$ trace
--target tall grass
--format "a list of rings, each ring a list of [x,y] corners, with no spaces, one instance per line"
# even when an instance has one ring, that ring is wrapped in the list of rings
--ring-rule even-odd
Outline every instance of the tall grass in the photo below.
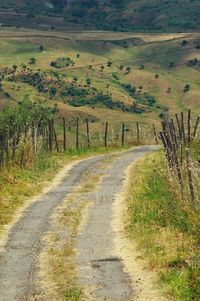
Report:
[[[139,163],[134,168],[132,180],[132,187],[130,192],[127,229],[130,237],[138,242],[138,248],[142,253],[144,258],[148,260],[150,268],[158,273],[160,279],[160,283],[166,295],[172,300],[181,301],[200,300],[200,258],[199,254],[200,238],[200,228],[199,209],[191,206],[189,202],[187,203],[181,199],[174,181],[170,178],[166,168],[164,154],[158,153],[150,156]]]

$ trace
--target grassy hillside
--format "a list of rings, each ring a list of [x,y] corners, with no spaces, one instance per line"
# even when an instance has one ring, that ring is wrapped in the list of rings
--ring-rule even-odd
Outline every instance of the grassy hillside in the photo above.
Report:
[[[86,131],[85,118],[91,123],[91,139],[95,145],[103,145],[105,122],[109,122],[109,143],[121,145],[121,127],[123,121],[129,130],[126,134],[126,143],[136,143],[136,121],[140,123],[141,133],[141,143],[154,143],[153,122],[159,130],[161,118],[166,114],[173,115],[177,112],[191,108],[194,115],[200,115],[200,97],[199,64],[193,65],[187,62],[195,58],[200,59],[199,46],[200,34],[181,34],[155,35],[123,33],[103,32],[75,32],[70,33],[41,31],[22,29],[5,29],[0,30],[0,69],[1,79],[0,106],[13,105],[25,98],[33,102],[44,102],[58,110],[59,125],[58,134],[62,135],[61,124],[61,118],[66,116],[68,129],[68,146],[75,146],[75,135],[76,117],[80,118],[81,145],[85,143],[85,135]]]
[[[78,115],[83,121],[87,118],[93,123],[92,128],[93,133],[102,132],[103,137],[104,124],[106,120],[112,125],[110,129],[114,137],[119,130],[121,122],[125,122],[131,131],[127,133],[127,139],[133,141],[135,133],[135,120],[139,121],[143,129],[147,132],[147,136],[152,134],[152,123],[159,125],[164,113],[172,116],[175,112],[191,108],[196,116],[200,111],[200,92],[199,69],[200,52],[199,48],[200,40],[199,34],[161,34],[153,35],[106,32],[106,38],[104,32],[84,32],[70,33],[42,31],[19,29],[4,29],[0,31],[1,44],[0,49],[0,63],[1,85],[0,100],[1,106],[13,105],[24,98],[28,98],[32,101],[38,101],[45,102],[54,107],[58,108],[60,117],[66,116],[70,122]]]
[[[160,31],[164,32],[169,31],[195,31],[200,29],[200,4],[198,0],[176,0],[164,1],[154,0],[150,1],[144,0],[125,0],[121,1],[113,0],[104,1],[94,0],[75,0],[71,1],[63,0],[35,1],[15,0],[0,0],[0,9],[3,11],[28,14],[24,21],[23,18],[13,20],[10,15],[0,14],[0,20],[4,23],[10,23],[14,26],[14,22],[19,25],[21,21],[22,26],[26,21],[28,26],[38,25],[53,26],[59,28],[63,28],[67,26],[71,23],[81,26],[84,24],[87,28],[92,28],[122,30]],[[38,14],[43,15],[50,15],[57,18],[52,18],[42,19],[37,17]]]

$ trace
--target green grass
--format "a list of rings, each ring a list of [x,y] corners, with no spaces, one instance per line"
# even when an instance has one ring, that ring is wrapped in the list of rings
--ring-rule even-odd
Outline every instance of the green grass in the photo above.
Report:
[[[131,239],[135,240],[138,244],[138,248],[144,258],[148,261],[150,269],[154,270],[159,276],[160,280],[160,284],[164,292],[171,300],[178,301],[186,301],[199,300],[200,296],[200,292],[199,263],[197,263],[199,256],[199,246],[200,224],[198,216],[199,212],[193,209],[181,201],[175,191],[166,171],[165,164],[162,155],[158,153],[150,156],[137,163],[136,167],[134,167],[131,183],[134,183],[131,189],[128,204],[129,207],[128,212],[129,220],[127,225],[127,229]]]
[[[79,289],[73,288],[69,288],[71,289],[67,289],[65,293],[65,300],[68,301],[79,301],[82,295],[82,293]]]

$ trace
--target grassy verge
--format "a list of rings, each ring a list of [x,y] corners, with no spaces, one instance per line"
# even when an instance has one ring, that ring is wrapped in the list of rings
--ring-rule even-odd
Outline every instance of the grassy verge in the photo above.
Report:
[[[174,188],[173,184],[170,180],[167,173],[164,160],[162,153],[154,153],[137,162],[133,169],[130,193],[128,200],[128,213],[129,219],[127,225],[127,230],[131,239],[137,242],[138,248],[144,258],[148,261],[150,269],[158,273],[161,287],[163,288],[165,294],[171,300],[181,301],[200,300],[200,259],[199,252],[200,222],[198,209],[193,209],[180,200]]]
[[[66,153],[50,155],[45,153],[40,155],[37,159],[32,161],[32,163],[27,166],[20,168],[19,166],[10,164],[8,167],[0,171],[0,231],[0,236],[3,231],[4,226],[9,224],[12,220],[18,208],[22,206],[28,198],[32,197],[41,191],[45,186],[49,185],[52,179],[61,168],[69,163],[73,160],[84,158],[88,157],[92,155],[112,152],[123,149],[117,148],[113,148],[111,147],[107,149],[103,148],[83,148],[79,150],[70,149]]]

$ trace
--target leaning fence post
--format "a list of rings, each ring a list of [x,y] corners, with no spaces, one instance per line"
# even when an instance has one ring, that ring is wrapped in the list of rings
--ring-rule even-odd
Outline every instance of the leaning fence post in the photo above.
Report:
[[[181,128],[180,123],[177,112],[175,115],[178,128],[179,133],[179,137],[181,140]]]
[[[186,144],[185,131],[184,118],[184,114],[185,113],[181,112],[181,128],[182,142],[184,142],[184,146]]]
[[[194,138],[195,138],[197,133],[199,122],[200,124],[200,116],[198,116],[197,119],[194,130],[193,137]]]
[[[189,187],[191,196],[192,204],[195,205],[195,192],[194,187],[192,174],[192,170],[190,162],[190,152],[188,147],[186,150],[186,159],[187,169],[188,175]]]

